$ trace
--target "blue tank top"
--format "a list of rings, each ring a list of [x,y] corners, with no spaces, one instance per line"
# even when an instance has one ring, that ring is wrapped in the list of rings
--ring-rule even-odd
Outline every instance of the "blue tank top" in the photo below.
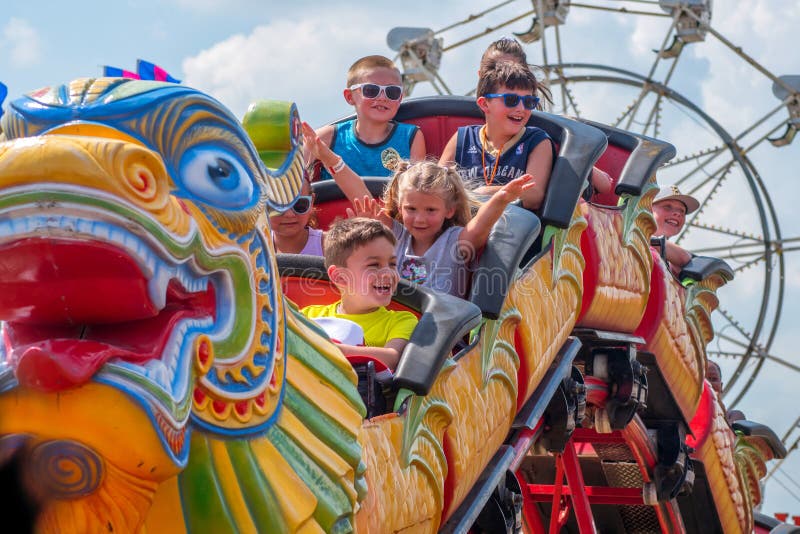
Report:
[[[350,120],[345,122],[334,125],[334,133],[330,147],[334,152],[341,156],[350,169],[360,176],[390,176],[392,171],[384,166],[383,162],[393,158],[409,159],[411,146],[415,135],[419,128],[414,125],[391,121],[392,129],[387,137],[383,142],[376,144],[367,144],[357,138],[355,131],[355,120]],[[331,179],[332,177],[324,166],[320,173],[320,180]]]
[[[455,155],[455,161],[458,165],[458,171],[464,181],[477,182],[483,182],[484,174],[482,159],[485,156],[485,176],[490,176],[495,165],[495,157],[487,151],[482,157],[483,147],[480,138],[480,131],[481,125],[471,125],[458,128],[457,134],[457,143]],[[501,154],[494,177],[493,184],[503,185],[518,177],[525,174],[529,155],[540,142],[551,139],[545,131],[539,128],[528,126],[519,141],[512,147],[506,150]],[[556,154],[555,147],[551,142],[555,159]]]

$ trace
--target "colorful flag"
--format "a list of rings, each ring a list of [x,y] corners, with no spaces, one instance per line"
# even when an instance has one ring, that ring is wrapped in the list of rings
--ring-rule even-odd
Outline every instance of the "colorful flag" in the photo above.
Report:
[[[150,62],[144,60],[138,59],[136,72],[130,71],[116,67],[108,66],[103,66],[103,75],[111,77],[120,77],[145,80],[162,81],[179,84],[181,81],[173,77],[163,68]]]
[[[139,74],[130,71],[115,67],[109,66],[103,66],[103,76],[110,77],[120,77],[136,79],[141,79]]]
[[[173,77],[165,70],[161,67],[150,62],[138,58],[137,63],[137,71],[141,79],[147,80],[164,81],[174,83],[180,83],[180,80]]]
[[[4,112],[3,111],[2,105],[7,95],[7,86],[0,82],[0,116],[1,118]]]

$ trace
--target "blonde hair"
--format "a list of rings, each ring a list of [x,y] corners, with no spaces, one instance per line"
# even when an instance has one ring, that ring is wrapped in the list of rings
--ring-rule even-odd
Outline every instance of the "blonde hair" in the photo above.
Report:
[[[347,73],[347,88],[357,83],[361,82],[362,78],[370,72],[380,68],[390,69],[395,71],[402,82],[402,74],[400,71],[390,59],[380,55],[371,55],[360,58],[352,64]]]
[[[443,229],[453,226],[465,226],[472,217],[472,210],[480,205],[453,166],[442,166],[432,161],[418,161],[412,164],[406,161],[399,161],[395,168],[395,173],[383,196],[384,210],[391,218],[401,221],[400,206],[402,199],[402,190],[409,189],[441,197],[448,208],[454,207],[455,211],[452,217],[444,221]]]

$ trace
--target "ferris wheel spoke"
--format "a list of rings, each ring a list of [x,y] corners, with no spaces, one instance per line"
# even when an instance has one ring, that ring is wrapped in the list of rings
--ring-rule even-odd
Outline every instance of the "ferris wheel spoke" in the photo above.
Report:
[[[643,135],[647,135],[651,124],[654,124],[654,133],[652,134],[653,138],[658,136],[658,127],[660,118],[661,110],[661,95],[658,95],[643,126],[642,133]]]
[[[684,163],[694,162],[706,156],[714,155],[715,157],[727,149],[723,146],[717,145],[716,146],[699,150],[689,155],[674,159],[662,165],[661,169],[677,166]],[[714,158],[709,158],[708,160],[693,168],[691,173],[680,179],[683,181],[701,169],[710,162]]]
[[[728,228],[710,224],[712,225],[696,222],[686,223],[694,228],[710,231],[711,232],[732,236],[742,239],[747,239],[763,245],[765,239],[761,236],[757,236],[751,233],[746,233]],[[720,249],[727,248],[727,246],[723,247],[719,247]],[[714,250],[712,249],[703,249],[706,250]]]
[[[770,360],[794,371],[800,372],[800,366],[797,365],[784,359],[768,353],[756,344],[754,357],[758,359]],[[745,348],[748,347],[737,340],[736,340],[724,334],[718,334],[720,338]]]
[[[724,173],[730,170],[735,163],[737,163],[735,159],[731,158],[728,162],[724,164],[712,172],[706,175],[699,183],[693,184],[693,189],[687,192],[689,195],[694,194],[697,190]],[[694,169],[675,181],[676,185],[683,185],[698,169]],[[709,161],[715,158],[716,154],[709,159]]]
[[[655,12],[634,10],[623,7],[619,8],[615,8],[604,6],[585,4],[571,2],[569,7],[578,8],[582,8],[594,10],[598,10],[635,15],[642,15],[667,18],[671,16],[668,14]]]
[[[767,254],[763,243],[752,243],[748,244],[733,244],[722,247],[716,247],[696,248],[692,249],[693,253],[701,255],[711,255],[720,259],[727,260],[732,260],[738,262],[748,262],[748,266],[752,262],[758,262],[766,259]],[[739,268],[734,270],[741,270]]]
[[[721,168],[714,174],[717,174],[716,180],[711,189],[700,202],[699,208],[687,219],[687,223],[682,231],[677,237],[675,242],[679,244],[693,226],[694,221],[696,221],[704,211],[709,202],[714,196],[724,180],[726,179],[735,161],[731,160],[726,167]],[[711,175],[699,185],[690,191],[689,194],[694,196],[698,189],[716,177]]]
[[[660,49],[656,54],[652,65],[646,78],[647,80],[642,86],[640,94],[631,113],[629,114],[625,129],[630,130],[635,117],[641,104],[646,96],[651,90],[650,83],[661,59],[664,57],[664,52],[667,48],[667,44],[678,22],[680,14],[680,10],[676,10],[672,23],[666,33]],[[668,73],[671,77],[672,70]],[[647,123],[644,128],[646,132]]]
[[[626,108],[622,115],[619,116],[612,125],[614,127],[619,127],[620,124],[634,109],[638,100],[638,98],[626,107]]]
[[[730,312],[729,312],[721,306],[716,309],[722,317],[724,317],[728,324],[741,334],[749,342],[746,344],[738,340],[731,338],[729,340],[743,348],[750,350],[755,344],[752,339],[752,333],[746,331],[739,321],[734,318]],[[721,332],[717,332],[717,337],[724,339],[730,338]]]
[[[573,93],[569,88],[567,83],[560,83],[561,88],[562,92],[562,106],[565,114],[567,114],[567,106],[566,102],[569,102],[569,106],[571,107],[576,118],[580,118],[581,116],[580,111],[578,107],[577,101]],[[563,97],[566,96],[566,99]]]
[[[767,257],[766,254],[762,254],[757,257],[733,269],[734,273],[737,273],[748,269],[753,266],[765,261]]]
[[[643,134],[647,135],[647,131],[652,121],[655,119],[654,130],[653,137],[658,137],[659,124],[663,94],[659,91],[657,94],[656,100],[645,124]],[[661,85],[667,86],[677,66],[680,56],[680,52],[674,57],[667,74]]]

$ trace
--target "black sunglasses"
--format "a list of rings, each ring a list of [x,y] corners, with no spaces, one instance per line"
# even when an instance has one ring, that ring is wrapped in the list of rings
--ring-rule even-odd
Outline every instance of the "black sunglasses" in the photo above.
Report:
[[[487,98],[502,98],[506,107],[513,108],[517,106],[521,100],[525,109],[532,110],[536,108],[540,100],[539,97],[528,95],[523,96],[513,93],[492,93],[483,95]]]
[[[369,99],[374,99],[378,97],[383,90],[387,99],[395,101],[400,99],[404,89],[398,85],[381,85],[370,83],[360,83],[350,86],[349,89],[352,90],[361,89],[363,97]]]

